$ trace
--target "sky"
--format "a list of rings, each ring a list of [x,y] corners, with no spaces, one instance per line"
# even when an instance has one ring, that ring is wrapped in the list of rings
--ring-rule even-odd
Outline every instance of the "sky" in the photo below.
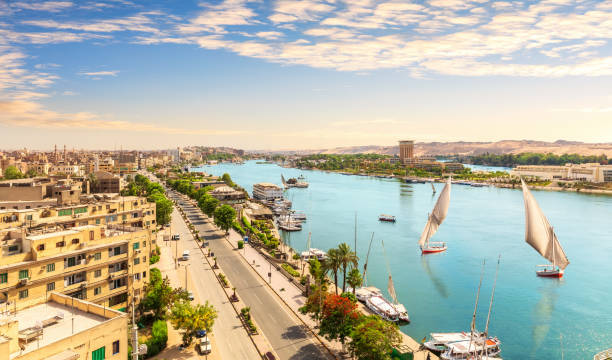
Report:
[[[213,1],[168,0],[88,0],[56,1],[0,0],[0,148],[51,149],[54,145],[88,149],[163,149],[189,145],[228,146],[246,149],[307,149],[362,145],[391,145],[404,138],[419,141],[491,141],[514,139],[553,141],[560,139],[590,142],[612,142],[612,0],[579,0],[505,1],[483,0],[235,0]]]

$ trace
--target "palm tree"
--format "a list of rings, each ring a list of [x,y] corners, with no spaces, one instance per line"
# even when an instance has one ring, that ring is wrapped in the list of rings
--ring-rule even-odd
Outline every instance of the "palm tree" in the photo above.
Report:
[[[346,278],[348,265],[352,265],[354,267],[358,267],[358,258],[355,252],[351,250],[350,246],[345,243],[341,243],[337,249],[339,258],[343,273],[343,283],[342,292],[345,292]]]
[[[334,275],[335,292],[338,296],[338,271],[342,264],[340,256],[338,249],[333,248],[333,249],[328,250],[327,257],[325,264],[325,272],[332,271]]]
[[[363,281],[360,271],[355,267],[353,267],[350,271],[348,275],[347,281],[350,287],[351,286],[352,287],[352,291],[353,295],[355,295],[355,291],[357,287],[361,286]]]

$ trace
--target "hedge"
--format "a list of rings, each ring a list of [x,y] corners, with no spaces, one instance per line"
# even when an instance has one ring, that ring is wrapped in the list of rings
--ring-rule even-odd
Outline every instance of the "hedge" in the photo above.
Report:
[[[147,349],[147,357],[151,357],[156,355],[160,352],[166,347],[168,338],[168,330],[166,321],[162,320],[158,320],[153,323],[152,330],[152,336],[146,341]]]
[[[290,264],[283,263],[281,266],[291,275],[294,277],[299,277],[300,275],[301,274],[289,265]]]

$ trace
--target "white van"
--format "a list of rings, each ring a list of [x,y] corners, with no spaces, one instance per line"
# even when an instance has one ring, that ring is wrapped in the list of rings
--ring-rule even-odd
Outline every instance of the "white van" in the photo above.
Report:
[[[189,260],[190,253],[189,250],[184,250],[182,256],[182,260],[185,261]]]

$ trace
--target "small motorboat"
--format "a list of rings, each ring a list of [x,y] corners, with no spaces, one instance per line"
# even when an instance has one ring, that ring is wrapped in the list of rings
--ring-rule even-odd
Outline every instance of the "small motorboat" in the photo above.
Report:
[[[396,222],[396,220],[395,216],[392,215],[382,214],[380,215],[379,216],[379,221],[386,222]]]

